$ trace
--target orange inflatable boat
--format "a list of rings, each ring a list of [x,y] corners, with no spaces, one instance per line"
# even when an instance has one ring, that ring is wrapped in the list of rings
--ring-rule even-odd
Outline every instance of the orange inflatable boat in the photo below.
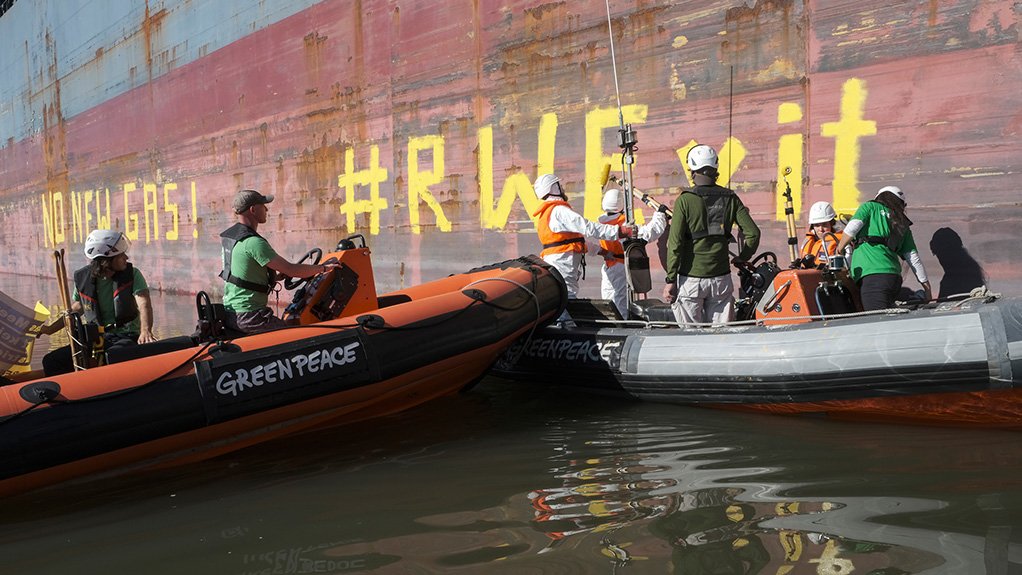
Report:
[[[324,261],[338,260],[340,266],[301,287],[285,313],[299,324],[279,331],[225,340],[210,317],[205,318],[213,339],[186,348],[48,378],[0,387],[0,493],[15,493],[77,478],[203,459],[279,436],[400,411],[460,390],[477,381],[514,340],[558,316],[566,305],[566,290],[559,274],[534,255],[504,262],[377,297],[368,249],[345,239]]]

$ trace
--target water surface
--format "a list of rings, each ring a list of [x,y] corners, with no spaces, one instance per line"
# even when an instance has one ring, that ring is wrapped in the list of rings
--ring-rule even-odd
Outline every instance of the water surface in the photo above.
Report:
[[[812,418],[753,415],[572,395],[548,386],[487,379],[469,393],[442,399],[402,414],[270,442],[204,462],[52,488],[4,500],[0,516],[0,548],[6,573],[169,573],[262,574],[335,573],[594,573],[903,574],[907,573],[1022,574],[1022,454],[1017,433],[849,423]],[[156,320],[163,337],[192,329],[191,297],[155,295],[167,311]],[[7,278],[0,285],[10,295],[20,283]]]

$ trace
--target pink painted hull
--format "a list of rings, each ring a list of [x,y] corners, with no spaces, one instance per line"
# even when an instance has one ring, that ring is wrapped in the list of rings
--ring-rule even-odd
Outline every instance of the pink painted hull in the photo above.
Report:
[[[113,31],[94,52],[61,42],[63,21],[24,1],[0,18],[0,33],[39,20],[45,29],[24,43],[25,70],[2,80],[24,120],[5,127],[0,147],[0,269],[7,273],[50,274],[54,246],[78,254],[89,229],[103,225],[127,231],[134,239],[132,258],[157,288],[190,291],[219,289],[219,232],[231,224],[230,198],[238,188],[252,187],[277,196],[264,232],[281,254],[294,260],[311,247],[331,248],[340,237],[363,233],[373,250],[383,292],[460,271],[470,265],[537,251],[528,185],[540,171],[555,170],[566,183],[573,204],[594,220],[599,211],[599,173],[616,148],[617,111],[604,5],[600,3],[365,1],[321,2],[257,28],[240,10],[227,25],[252,30],[215,49],[186,57],[192,30],[210,27],[194,17],[196,2],[137,18],[126,40]],[[622,102],[640,137],[636,185],[669,204],[689,181],[678,154],[694,141],[724,148],[725,172],[764,229],[763,248],[786,254],[785,225],[779,212],[779,169],[790,164],[799,222],[813,202],[826,199],[848,214],[885,184],[899,185],[909,193],[915,238],[935,285],[973,263],[994,291],[1022,293],[1022,258],[1016,244],[1022,233],[1022,142],[1022,58],[1018,50],[1019,23],[1010,0],[900,3],[776,1],[748,8],[710,1],[667,6],[611,2]],[[109,80],[109,69],[128,70],[129,90]],[[583,281],[582,295],[598,295],[598,279]],[[78,0],[84,18],[97,4]]]

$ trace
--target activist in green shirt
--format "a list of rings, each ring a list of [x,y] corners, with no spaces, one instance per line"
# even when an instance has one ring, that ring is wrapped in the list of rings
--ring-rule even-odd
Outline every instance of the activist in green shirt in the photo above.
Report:
[[[270,245],[257,231],[259,225],[266,222],[268,211],[267,205],[274,200],[274,195],[264,195],[254,190],[242,190],[236,194],[232,206],[239,222],[220,234],[223,252],[223,270],[219,276],[226,281],[223,303],[227,313],[227,327],[248,334],[270,331],[288,326],[284,320],[276,316],[268,304],[268,296],[277,279],[277,273],[289,277],[308,278],[337,267],[336,263],[317,265],[291,263],[277,254]]]
[[[733,227],[737,224],[745,241],[736,259],[746,261],[752,257],[759,245],[760,231],[739,197],[732,190],[715,184],[718,174],[718,156],[710,146],[698,145],[689,150],[687,161],[696,187],[682,192],[675,201],[668,241],[665,286],[662,298],[672,305],[676,319],[681,324],[722,323],[734,320],[734,290],[731,275],[729,247]]]
[[[70,311],[81,313],[82,323],[103,327],[103,350],[109,363],[116,362],[119,354],[136,345],[158,341],[153,332],[153,310],[148,285],[142,273],[129,262],[128,250],[131,243],[121,232],[97,228],[85,239],[84,252],[90,263],[73,273],[74,289]],[[44,373],[48,376],[71,372],[76,368],[70,346],[63,346],[46,354],[42,361]],[[60,318],[40,330],[41,334],[51,335],[65,326],[64,318]],[[76,360],[83,367],[95,360],[81,356]],[[91,347],[94,342],[84,342]]]
[[[904,192],[896,186],[886,186],[878,191],[876,198],[861,205],[846,226],[837,247],[838,254],[854,239],[858,237],[858,245],[853,252],[849,276],[860,285],[860,298],[865,311],[888,309],[892,307],[902,287],[901,260],[907,261],[923,289],[925,301],[932,299],[931,289],[910,228],[912,223],[905,214],[906,201]]]

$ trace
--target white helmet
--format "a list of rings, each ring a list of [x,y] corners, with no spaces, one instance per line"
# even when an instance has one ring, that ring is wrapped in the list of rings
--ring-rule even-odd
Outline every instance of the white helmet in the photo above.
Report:
[[[893,194],[897,197],[907,206],[907,201],[904,193],[899,187],[895,186],[885,186],[880,189],[877,193],[876,197],[878,198],[881,194],[885,192],[889,192]]]
[[[562,191],[561,191],[559,185],[555,190],[555,185],[559,184],[560,180],[558,177],[552,174],[543,174],[538,177],[534,184],[534,190],[538,198],[542,201],[547,195],[556,194],[560,195]]]
[[[602,200],[602,208],[605,212],[612,213],[620,212],[624,209],[621,200],[621,191],[615,188],[610,188],[605,193]]]
[[[122,233],[110,230],[102,229],[96,229],[90,233],[85,242],[84,253],[90,261],[98,257],[113,257],[126,252],[130,246],[130,242]]]
[[[696,145],[687,153],[687,163],[689,168],[693,173],[704,167],[712,167],[715,171],[718,167],[718,156],[714,149],[707,145]]]
[[[831,204],[825,201],[820,201],[813,204],[810,209],[808,223],[810,225],[826,223],[836,219],[836,213]]]

